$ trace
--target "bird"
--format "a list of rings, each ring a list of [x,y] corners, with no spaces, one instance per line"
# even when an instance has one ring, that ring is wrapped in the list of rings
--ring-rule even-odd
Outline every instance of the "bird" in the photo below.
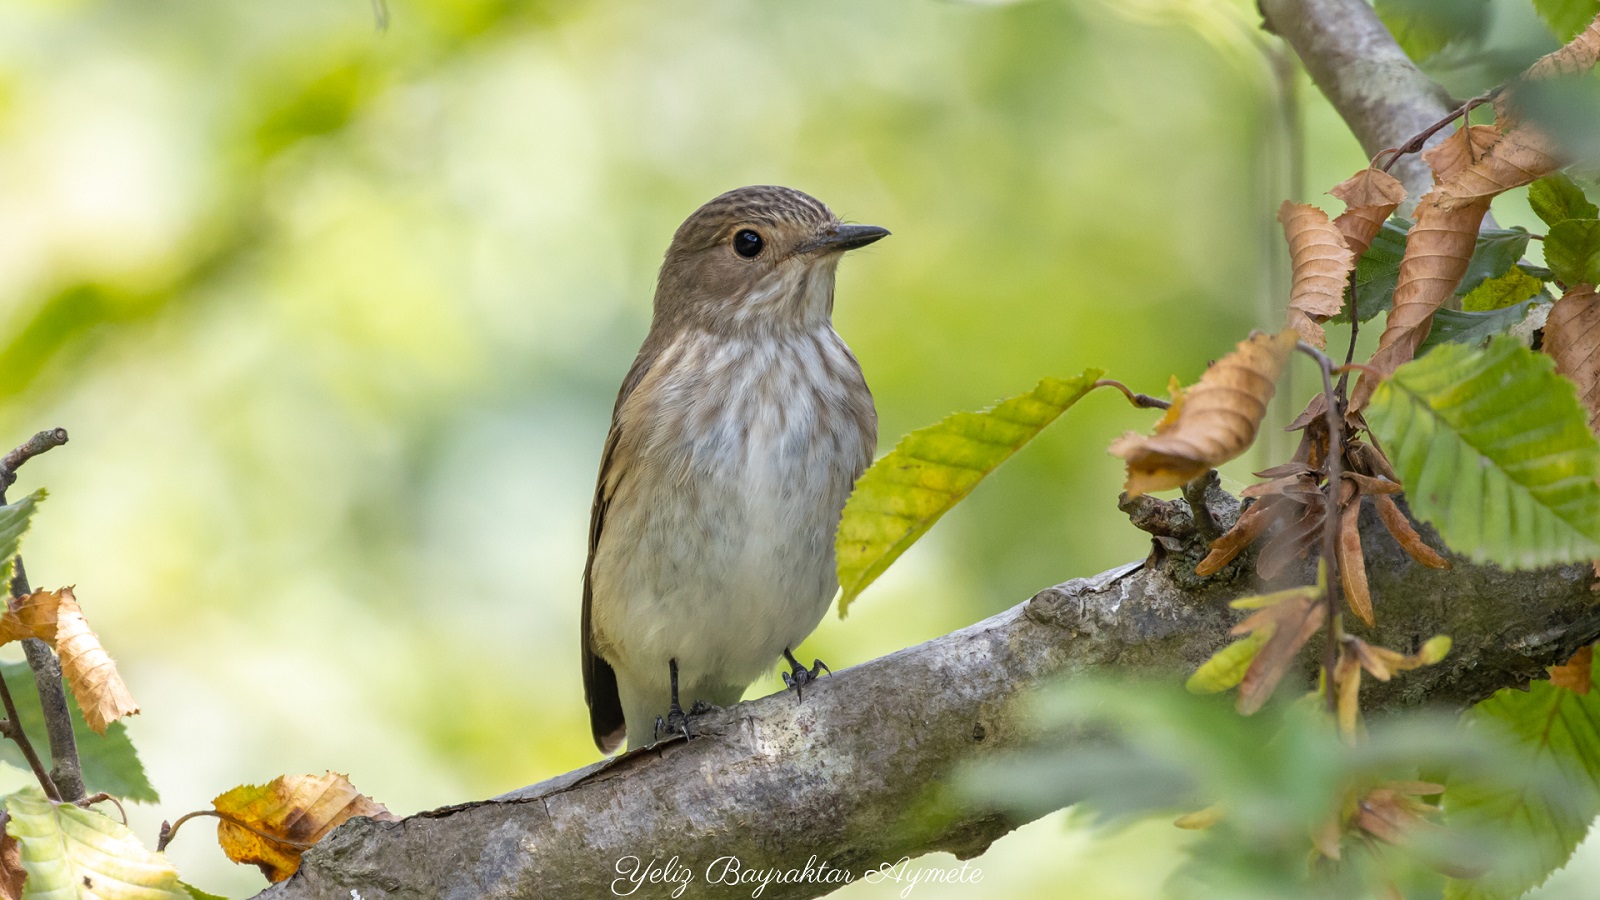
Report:
[[[603,449],[592,510],[583,587],[581,660],[593,739],[603,753],[651,745],[664,731],[688,735],[691,715],[733,703],[783,656],[791,668],[783,680],[798,692],[828,669],[819,659],[806,668],[792,651],[816,628],[837,590],[833,539],[852,485],[872,461],[877,439],[877,410],[857,359],[832,325],[836,268],[845,252],[874,243],[890,233],[882,227],[845,223],[819,200],[792,188],[760,184],[730,190],[699,207],[675,232],[658,276],[650,328],[618,394]]]

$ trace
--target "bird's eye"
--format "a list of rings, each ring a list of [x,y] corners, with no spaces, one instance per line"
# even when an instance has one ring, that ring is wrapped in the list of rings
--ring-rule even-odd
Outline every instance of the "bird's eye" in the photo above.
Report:
[[[764,246],[764,241],[758,233],[748,228],[737,232],[733,239],[733,247],[740,256],[746,258],[753,258],[760,254]]]

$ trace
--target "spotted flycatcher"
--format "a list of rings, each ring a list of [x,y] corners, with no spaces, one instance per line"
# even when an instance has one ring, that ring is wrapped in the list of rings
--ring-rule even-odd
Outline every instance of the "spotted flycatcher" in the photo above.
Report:
[[[822,203],[799,191],[771,185],[732,190],[706,203],[678,228],[659,274],[651,328],[620,390],[604,449],[592,514],[582,613],[582,665],[593,738],[604,752],[613,751],[626,735],[630,749],[652,743],[661,727],[688,734],[682,703],[729,705],[782,655],[793,668],[783,679],[795,689],[817,677],[823,666],[804,667],[791,652],[819,623],[837,588],[833,540],[846,498],[876,449],[876,412],[858,363],[831,323],[836,268],[843,253],[886,237],[883,227],[844,224]]]

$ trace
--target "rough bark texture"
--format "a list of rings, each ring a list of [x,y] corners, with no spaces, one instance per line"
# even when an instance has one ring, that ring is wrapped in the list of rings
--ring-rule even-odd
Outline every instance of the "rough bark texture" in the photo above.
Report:
[[[1300,57],[1314,82],[1347,123],[1369,157],[1386,148],[1398,146],[1430,126],[1456,106],[1445,90],[1422,73],[1403,51],[1378,18],[1368,0],[1258,0],[1267,28],[1283,37]],[[1407,214],[1432,184],[1430,169],[1418,154],[1403,157],[1391,171],[1407,189],[1408,198],[1400,211]],[[1446,129],[1429,142],[1440,142],[1448,133]]]
[[[960,809],[936,793],[958,766],[1019,748],[1035,736],[1017,701],[1062,675],[1089,672],[1189,671],[1227,641],[1237,614],[1226,601],[1262,588],[1252,580],[1253,557],[1241,558],[1210,580],[1191,574],[1204,549],[1185,504],[1147,499],[1125,505],[1136,524],[1156,535],[1151,559],[1044,590],[1024,604],[950,635],[840,672],[807,689],[803,702],[786,693],[724,709],[694,722],[701,736],[640,751],[491,800],[425,812],[392,824],[355,818],[306,854],[300,873],[261,895],[273,898],[413,898],[608,897],[631,857],[692,875],[694,897],[751,897],[752,884],[710,884],[706,871],[725,871],[728,856],[753,869],[845,869],[855,874],[939,849],[972,858],[1022,822],[982,809]],[[1600,615],[1587,565],[1515,574],[1458,560],[1453,571],[1426,570],[1405,556],[1374,519],[1365,523],[1365,546],[1379,624],[1372,639],[1407,651],[1432,634],[1449,633],[1456,643],[1446,661],[1362,691],[1373,709],[1473,702],[1506,685],[1522,683],[1600,635]],[[764,899],[824,896],[838,881],[770,883]],[[1237,517],[1231,498],[1212,492],[1224,523]]]

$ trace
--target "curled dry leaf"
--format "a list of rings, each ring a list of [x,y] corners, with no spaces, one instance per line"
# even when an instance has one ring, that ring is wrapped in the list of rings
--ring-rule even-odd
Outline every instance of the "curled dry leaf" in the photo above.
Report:
[[[1426,155],[1440,185],[1423,197],[1416,210],[1416,221],[1409,233],[1390,312],[1378,347],[1352,393],[1350,409],[1357,412],[1366,406],[1379,381],[1413,358],[1429,332],[1434,312],[1452,295],[1466,271],[1476,245],[1480,225],[1490,205],[1488,196],[1446,208],[1443,191],[1460,175],[1480,162],[1485,149],[1498,145],[1498,133],[1485,125],[1460,130]]]
[[[1358,803],[1354,824],[1363,831],[1390,844],[1403,844],[1410,834],[1421,829],[1437,830],[1440,826],[1426,818],[1439,812],[1439,808],[1423,802],[1416,797],[1442,793],[1443,786],[1424,782],[1395,782],[1372,788]]]
[[[139,712],[139,708],[120,676],[113,661],[89,626],[70,588],[62,588],[56,623],[55,648],[60,658],[63,672],[90,728],[99,734],[104,734],[111,722]]]
[[[1243,453],[1253,442],[1281,372],[1299,337],[1293,330],[1287,329],[1277,334],[1257,334],[1239,344],[1236,350],[1214,363],[1194,386],[1184,392],[1182,408],[1176,416],[1165,418],[1154,437],[1128,433],[1111,445],[1111,452],[1127,461],[1126,491],[1132,496],[1181,486],[1218,465]]]
[[[1545,325],[1543,348],[1555,361],[1557,372],[1577,384],[1579,397],[1589,414],[1590,428],[1600,434],[1600,298],[1591,284],[1571,287],[1552,307]]]
[[[1449,211],[1474,208],[1509,190],[1528,184],[1562,167],[1565,163],[1548,137],[1532,127],[1521,127],[1507,132],[1477,160],[1454,174],[1436,189],[1440,208]]]
[[[1256,503],[1247,508],[1229,531],[1211,543],[1209,554],[1198,563],[1194,572],[1199,576],[1207,577],[1219,571],[1259,537],[1275,519],[1270,504]]]
[[[1581,695],[1586,695],[1589,691],[1591,684],[1593,645],[1586,645],[1564,664],[1548,668],[1550,682],[1555,686],[1565,688]]]
[[[1338,553],[1341,586],[1348,605],[1361,621],[1371,628],[1375,624],[1358,522],[1361,505],[1361,494],[1357,493],[1345,505],[1341,514]]]
[[[334,828],[355,816],[365,816],[382,821],[399,821],[384,806],[359,793],[344,775],[327,771],[324,775],[281,776],[266,785],[241,785],[217,797],[212,804],[223,820],[218,824],[218,841],[233,862],[255,864],[271,882],[280,882],[296,872],[304,849],[318,842]],[[271,837],[247,830],[241,824]]]
[[[60,658],[63,672],[88,725],[97,733],[104,734],[111,722],[140,711],[120,676],[113,661],[89,626],[70,586],[56,591],[41,590],[12,602],[10,607],[0,618],[0,643],[31,637],[36,637],[51,646]]]
[[[1436,569],[1450,569],[1452,563],[1424,542],[1391,495],[1380,494],[1373,497],[1381,521],[1404,550],[1418,563]]]
[[[1370,167],[1357,173],[1349,179],[1331,189],[1330,194],[1346,203],[1347,210],[1334,219],[1333,223],[1343,236],[1346,245],[1357,259],[1364,255],[1384,223],[1405,198],[1406,192],[1398,180],[1381,169]]]
[[[1356,260],[1340,231],[1320,208],[1285,201],[1280,208],[1277,218],[1283,226],[1292,261],[1292,283],[1287,325],[1309,343],[1319,348],[1326,346],[1326,337],[1320,323],[1342,310],[1345,285]]]
[[[1528,80],[1539,80],[1563,76],[1580,74],[1594,68],[1600,58],[1600,15],[1587,28],[1564,46],[1540,58],[1525,71],[1522,77]]]

